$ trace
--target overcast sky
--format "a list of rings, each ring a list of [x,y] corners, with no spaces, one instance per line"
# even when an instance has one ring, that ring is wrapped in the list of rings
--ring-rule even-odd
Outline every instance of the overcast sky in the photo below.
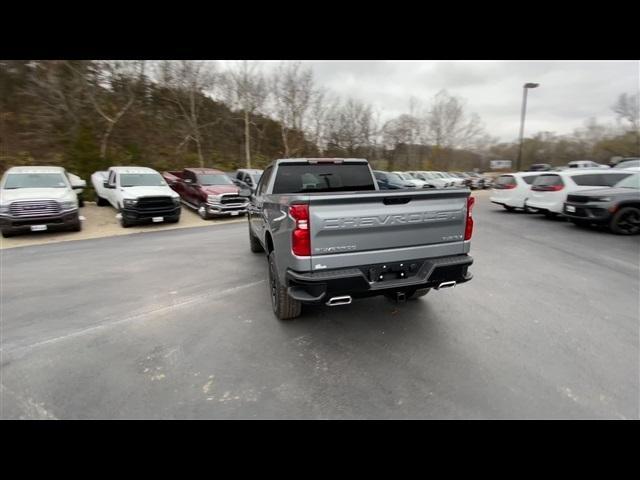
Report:
[[[526,82],[540,83],[540,87],[529,91],[525,134],[547,131],[563,134],[570,133],[577,127],[581,127],[588,118],[594,117],[601,123],[614,122],[611,106],[622,92],[637,93],[640,88],[640,62],[634,61],[303,61],[312,67],[316,81],[342,96],[352,96],[372,103],[380,112],[382,121],[409,111],[409,98],[413,96],[425,102],[443,88],[466,99],[469,111],[480,115],[489,133],[503,141],[512,141],[518,136],[522,91],[522,85]],[[271,62],[265,62],[265,72],[275,65]]]

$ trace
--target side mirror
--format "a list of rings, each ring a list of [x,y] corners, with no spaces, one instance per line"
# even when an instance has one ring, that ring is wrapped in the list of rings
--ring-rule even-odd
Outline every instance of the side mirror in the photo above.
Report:
[[[86,188],[86,181],[84,180],[79,179],[72,182],[71,181],[71,186],[73,190]]]

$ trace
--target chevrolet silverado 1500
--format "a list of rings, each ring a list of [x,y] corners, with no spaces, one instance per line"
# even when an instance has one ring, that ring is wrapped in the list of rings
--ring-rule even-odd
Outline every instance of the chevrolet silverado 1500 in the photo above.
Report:
[[[269,286],[274,313],[280,320],[300,316],[302,303],[324,303],[330,306],[349,304],[354,297],[385,295],[397,301],[423,296],[432,288],[441,289],[471,280],[472,276],[468,269],[474,260],[468,255],[473,226],[471,214],[474,199],[467,188],[380,190],[367,161],[362,159],[286,159],[275,161],[265,169],[249,206],[248,223],[250,248],[254,252],[265,251],[267,255]]]
[[[79,215],[77,194],[64,169],[60,167],[25,167],[12,167],[5,172],[0,183],[0,228],[4,237],[8,237],[22,231],[38,231],[58,229],[67,229],[80,231],[82,226]],[[79,179],[77,188],[81,188],[81,183]]]
[[[179,195],[170,188],[160,174],[154,170],[144,167],[110,167],[108,171],[95,172],[91,178],[96,194],[96,202],[98,206],[105,206],[109,204],[118,210],[121,225],[125,228],[139,223],[162,222],[177,223],[180,218],[181,208]]]
[[[206,220],[216,216],[235,216],[245,214],[248,203],[246,198],[239,195],[240,187],[236,186],[230,178],[223,171],[207,168],[188,168],[181,171],[173,171],[163,172],[163,177],[175,192],[179,194],[183,203],[197,211],[201,218]]]

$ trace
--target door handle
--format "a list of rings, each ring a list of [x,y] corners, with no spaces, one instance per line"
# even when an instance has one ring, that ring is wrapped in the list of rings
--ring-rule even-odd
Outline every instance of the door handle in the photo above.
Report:
[[[406,204],[410,202],[411,201],[411,197],[387,197],[383,199],[383,203],[386,205],[397,205]]]

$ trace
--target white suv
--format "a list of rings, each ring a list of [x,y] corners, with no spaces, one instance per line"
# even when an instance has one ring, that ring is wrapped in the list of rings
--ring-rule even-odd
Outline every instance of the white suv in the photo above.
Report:
[[[491,202],[503,206],[506,210],[511,211],[517,209],[525,209],[525,202],[531,194],[531,186],[537,177],[541,176],[541,172],[518,172],[520,173],[505,174],[498,176],[494,182],[490,199]]]
[[[561,213],[568,194],[577,191],[611,187],[634,172],[629,169],[583,169],[579,168],[555,172],[543,172],[535,180],[531,188],[531,194],[525,202],[525,208],[531,208],[539,211],[550,217]]]

